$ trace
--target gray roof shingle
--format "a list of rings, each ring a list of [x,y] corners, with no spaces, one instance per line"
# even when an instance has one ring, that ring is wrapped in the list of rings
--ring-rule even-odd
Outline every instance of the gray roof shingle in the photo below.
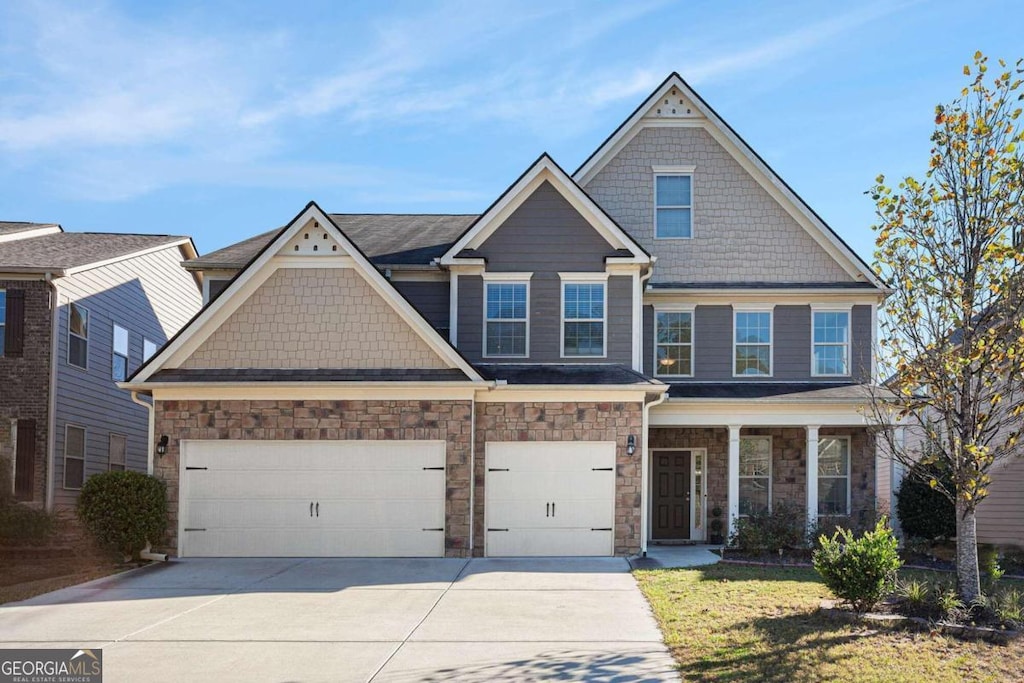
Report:
[[[418,382],[441,381],[467,381],[467,377],[460,369],[325,369],[166,369],[158,371],[147,381],[152,382],[288,382]]]
[[[179,236],[76,232],[61,232],[31,238],[0,242],[0,270],[23,272],[61,271],[126,256],[141,251],[166,245],[180,244],[190,238]]]
[[[765,399],[798,402],[827,400],[844,401],[868,401],[873,392],[882,389],[870,385],[851,383],[817,382],[784,383],[770,382],[734,383],[682,383],[672,384],[669,391],[669,398],[717,399]]]
[[[662,385],[662,383],[635,371],[623,364],[587,364],[473,364],[485,379],[504,380],[509,384],[552,385]]]
[[[331,218],[368,258],[376,265],[426,265],[443,254],[479,216],[464,214],[330,214]],[[281,228],[263,233],[186,262],[185,267],[191,270],[239,269],[244,266],[275,238]]]
[[[18,221],[0,221],[0,235],[9,235],[41,228],[50,227],[59,227],[55,224],[49,223],[20,222]]]

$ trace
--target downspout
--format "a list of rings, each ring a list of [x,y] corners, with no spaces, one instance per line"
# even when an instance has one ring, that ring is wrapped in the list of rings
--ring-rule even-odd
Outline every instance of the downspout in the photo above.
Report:
[[[642,430],[643,434],[641,464],[641,540],[640,553],[641,557],[646,557],[649,532],[649,496],[648,492],[649,486],[649,448],[648,443],[650,430],[649,425],[649,412],[652,407],[662,404],[668,397],[668,392],[664,391],[656,400],[646,403],[642,410]]]
[[[470,405],[471,410],[470,459],[469,503],[470,508],[469,513],[469,558],[473,557],[475,533],[475,521],[474,517],[475,499],[475,442],[476,438],[475,425],[475,409],[476,401],[474,392]]]
[[[147,409],[148,415],[148,431],[147,454],[147,475],[154,475],[154,453],[155,431],[155,407],[153,403],[141,400],[137,391],[131,390],[130,395],[133,402]]]
[[[45,508],[48,512],[52,512],[54,506],[55,464],[56,406],[59,329],[59,291],[51,272],[46,272],[44,278],[50,292],[51,322],[51,349],[48,406],[46,462]]]

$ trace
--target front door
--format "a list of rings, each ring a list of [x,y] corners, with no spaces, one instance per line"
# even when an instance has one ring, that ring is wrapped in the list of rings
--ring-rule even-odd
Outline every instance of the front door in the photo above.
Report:
[[[654,466],[653,479],[654,483],[652,536],[653,540],[685,540],[690,538],[690,500],[691,452],[687,450],[667,450],[654,452]]]

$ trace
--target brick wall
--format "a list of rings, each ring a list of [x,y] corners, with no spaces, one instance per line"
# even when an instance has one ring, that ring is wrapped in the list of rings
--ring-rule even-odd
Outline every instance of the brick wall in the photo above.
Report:
[[[166,434],[171,437],[166,455],[156,459],[155,474],[167,482],[170,511],[169,548],[173,553],[177,548],[179,439],[301,440],[385,440],[396,439],[443,440],[447,442],[446,536],[445,541],[446,557],[463,557],[469,553],[469,506],[471,407],[470,401],[212,401],[156,401],[156,435]]]
[[[9,462],[15,455],[11,434],[11,420],[32,419],[36,420],[35,458],[33,502],[42,503],[45,498],[46,464],[51,337],[51,315],[49,307],[49,288],[44,281],[0,280],[0,289],[19,289],[25,291],[25,319],[23,356],[18,358],[0,357],[0,458]]]
[[[712,519],[710,512],[715,507],[721,508],[723,524],[726,518],[728,507],[728,429],[724,428],[652,428],[650,438],[650,448],[706,448],[707,454],[708,522]],[[806,505],[806,430],[801,427],[781,428],[743,428],[741,436],[772,436],[772,503],[786,501],[802,507]],[[874,509],[875,497],[875,470],[874,439],[867,428],[824,427],[819,429],[819,436],[851,436],[851,512],[854,517]]]
[[[616,403],[572,402],[558,403],[526,402],[522,403],[476,403],[476,441],[474,554],[479,556],[484,554],[485,462],[485,442],[571,441],[612,441],[616,443],[615,555],[626,555],[638,552],[640,545],[640,456],[642,445],[642,403]],[[636,435],[636,451],[634,456],[626,456],[627,437],[631,434]]]

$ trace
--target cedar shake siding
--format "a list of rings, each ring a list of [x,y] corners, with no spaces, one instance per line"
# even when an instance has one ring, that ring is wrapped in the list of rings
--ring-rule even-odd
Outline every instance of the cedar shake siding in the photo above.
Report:
[[[24,500],[42,504],[45,498],[47,436],[50,377],[51,329],[50,290],[44,281],[0,280],[0,289],[8,293],[7,324],[7,340],[8,352],[0,356],[0,422],[0,461],[8,473],[16,455],[16,426],[19,420],[31,420],[35,422],[34,437],[31,447],[34,452],[30,495],[19,495]],[[15,321],[10,301],[13,292],[22,292],[23,303],[20,321]],[[21,354],[10,353],[12,329],[19,322],[21,327]],[[29,447],[22,442],[21,449]]]

